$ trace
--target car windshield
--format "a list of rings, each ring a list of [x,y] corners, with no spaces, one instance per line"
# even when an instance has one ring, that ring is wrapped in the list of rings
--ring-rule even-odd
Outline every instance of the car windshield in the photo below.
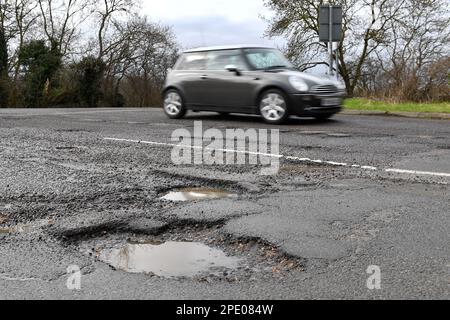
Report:
[[[284,56],[281,52],[275,49],[261,48],[255,48],[253,49],[245,49],[244,51],[247,58],[250,64],[254,69],[259,70],[268,70],[282,68],[293,68],[293,66]]]

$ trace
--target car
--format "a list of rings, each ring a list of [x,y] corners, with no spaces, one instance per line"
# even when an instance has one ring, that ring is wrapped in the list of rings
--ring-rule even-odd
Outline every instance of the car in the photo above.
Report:
[[[320,119],[326,119],[341,111],[343,100],[345,96],[345,86],[337,81],[298,71],[280,51],[268,46],[239,46],[210,47],[187,50],[181,54],[173,69],[169,71],[163,90],[164,111],[169,118],[174,119],[182,118],[189,109],[196,112],[203,111],[212,111],[222,114],[237,113],[261,115],[268,124],[282,124],[290,115],[314,117]]]

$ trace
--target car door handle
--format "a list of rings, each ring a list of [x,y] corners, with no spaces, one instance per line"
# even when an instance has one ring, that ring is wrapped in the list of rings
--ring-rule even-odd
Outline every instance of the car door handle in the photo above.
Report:
[[[208,79],[208,76],[206,75],[202,75],[200,78],[203,80]]]

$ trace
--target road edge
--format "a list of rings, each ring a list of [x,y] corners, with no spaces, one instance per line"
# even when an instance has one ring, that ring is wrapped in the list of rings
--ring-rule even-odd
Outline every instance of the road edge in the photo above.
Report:
[[[412,112],[401,112],[379,111],[372,111],[360,110],[344,109],[340,114],[349,115],[356,115],[379,116],[388,116],[405,117],[410,118],[429,119],[446,120],[450,120],[450,113],[434,113]]]

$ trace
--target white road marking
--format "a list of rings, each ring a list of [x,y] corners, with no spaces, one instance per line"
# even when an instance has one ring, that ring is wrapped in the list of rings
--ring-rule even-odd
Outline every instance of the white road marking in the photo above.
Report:
[[[281,155],[278,155],[266,153],[252,152],[244,150],[221,149],[205,148],[201,146],[189,146],[192,149],[212,150],[229,153],[239,153],[251,155],[256,155],[270,157],[278,158],[282,158],[285,156]],[[161,146],[172,147],[176,147],[180,146],[179,144],[165,143],[148,141],[134,140],[127,139],[109,138],[104,138],[104,140],[123,142],[135,143],[152,145]]]
[[[382,169],[372,166],[342,163],[333,161],[327,161],[316,159],[305,158],[275,154],[263,153],[246,151],[242,150],[222,149],[203,148],[202,146],[186,146],[184,147],[189,147],[193,149],[197,149],[214,150],[229,153],[242,153],[250,155],[255,155],[278,158],[282,158],[293,161],[313,163],[318,164],[325,164],[333,166],[357,168],[370,171],[382,171],[390,173],[409,174],[413,175],[426,176],[446,177],[450,177],[450,173],[446,173],[422,171],[391,168]],[[143,144],[168,147],[179,147],[179,144],[157,142],[140,140],[125,139],[104,137],[103,139],[109,141],[123,142]]]
[[[37,116],[61,116],[70,115],[85,114],[106,113],[118,113],[129,112],[144,111],[148,111],[147,107],[142,109],[125,109],[91,110],[82,111],[64,112],[60,112],[56,111],[51,113],[39,113],[19,114],[12,112],[10,112],[0,113],[0,116],[24,117]]]
[[[401,173],[417,175],[426,175],[444,177],[450,177],[450,173],[449,173],[429,172],[425,171],[407,170],[401,169],[385,169],[386,172]]]
[[[79,114],[85,114],[104,113],[119,113],[128,112],[145,111],[143,110],[132,110],[124,109],[121,109],[117,110],[102,110],[84,111],[65,112],[61,112],[55,113],[54,114],[54,115],[66,115]],[[53,114],[49,114],[52,115],[53,115]]]

